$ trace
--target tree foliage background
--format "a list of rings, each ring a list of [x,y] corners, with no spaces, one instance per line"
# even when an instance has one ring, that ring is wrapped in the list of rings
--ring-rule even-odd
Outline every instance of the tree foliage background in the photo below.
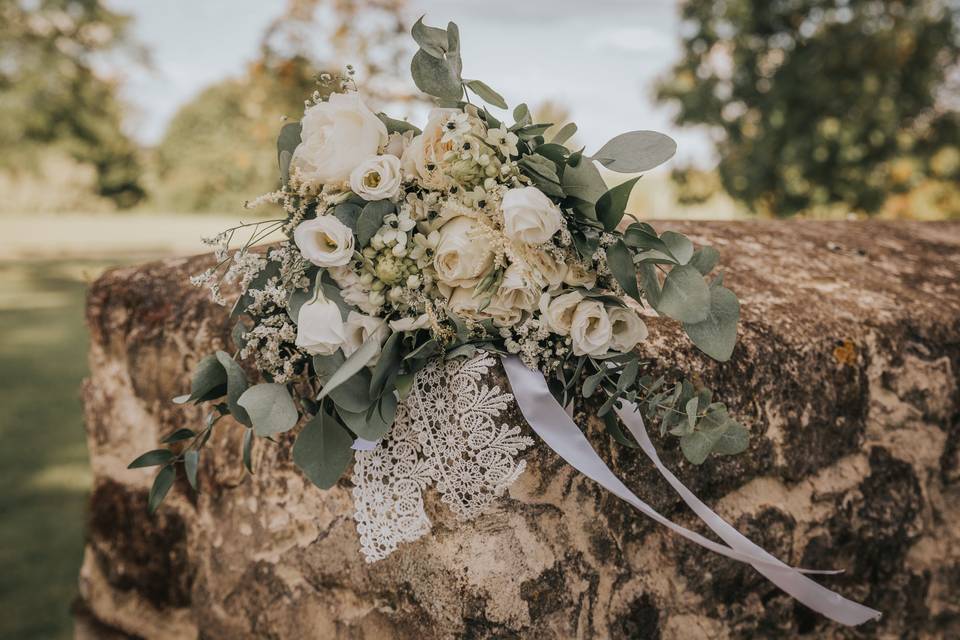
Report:
[[[402,66],[406,62],[408,34],[403,2],[396,0],[290,0],[285,11],[265,29],[258,57],[240,77],[227,79],[209,87],[177,112],[156,150],[156,183],[151,190],[155,208],[171,211],[236,211],[244,202],[278,187],[275,139],[285,117],[296,121],[302,115],[304,98],[316,90],[328,93],[333,85],[316,83],[320,73],[342,74],[344,64],[351,64],[364,86],[364,95],[373,108],[413,99],[407,86],[396,81],[409,75]]]
[[[37,164],[36,157],[53,149],[95,169],[95,189],[98,194],[111,199],[120,207],[129,207],[139,202],[145,194],[141,181],[142,170],[137,147],[122,130],[122,106],[117,96],[117,84],[102,71],[106,55],[126,46],[131,53],[138,54],[126,38],[128,18],[105,7],[102,3],[88,0],[0,0],[0,167],[20,173]]]
[[[715,140],[721,181],[726,191],[755,212],[786,217],[803,211],[875,213],[897,196],[922,187],[947,210],[960,215],[960,91],[960,4],[950,0],[719,0],[685,2],[681,8],[683,57],[657,86],[657,99],[676,106],[676,124],[708,126]],[[705,182],[701,171],[677,171],[681,189],[692,200],[700,198]]]

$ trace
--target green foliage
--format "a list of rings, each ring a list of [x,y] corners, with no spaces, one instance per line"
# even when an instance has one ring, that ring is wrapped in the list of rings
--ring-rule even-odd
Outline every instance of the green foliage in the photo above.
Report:
[[[96,170],[96,189],[98,194],[110,199],[119,207],[133,206],[144,197],[138,149],[122,130],[122,107],[115,84],[97,72],[104,60],[128,43],[125,37],[129,18],[108,8],[104,3],[81,0],[46,0],[42,3],[8,2],[0,5],[0,50],[4,62],[0,66],[0,152],[0,165],[18,171],[30,166],[42,147],[55,147]]]
[[[327,489],[334,486],[353,458],[352,444],[353,439],[334,417],[321,411],[307,423],[299,434],[293,448],[292,455],[295,463],[313,483],[322,489]]]
[[[262,383],[249,388],[240,396],[237,402],[248,413],[253,426],[253,430],[256,435],[263,437],[271,436],[288,431],[296,425],[299,416],[296,406],[287,389],[284,385],[273,383]]]
[[[792,2],[739,0],[724,2],[683,2],[681,14],[685,28],[682,59],[659,83],[658,98],[677,107],[676,122],[681,125],[707,125],[720,135],[717,150],[722,185],[731,195],[763,214],[783,216],[830,206],[867,213],[876,212],[892,194],[903,192],[928,179],[956,182],[960,177],[960,163],[941,163],[937,159],[960,153],[960,117],[950,104],[947,78],[960,59],[960,7],[948,0],[800,0]]]

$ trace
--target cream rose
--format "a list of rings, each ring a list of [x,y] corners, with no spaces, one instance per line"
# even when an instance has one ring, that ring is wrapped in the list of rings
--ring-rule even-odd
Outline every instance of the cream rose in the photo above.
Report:
[[[311,186],[346,182],[353,170],[366,159],[377,154],[379,148],[387,142],[387,129],[379,119],[364,103],[356,92],[331,94],[327,102],[321,102],[307,108],[302,119],[301,143],[296,147],[291,160],[291,167],[299,171],[301,178]]]
[[[443,190],[448,186],[450,181],[441,168],[441,164],[446,154],[453,149],[453,141],[444,142],[445,125],[452,114],[461,113],[460,109],[446,108],[435,108],[430,112],[427,123],[422,134],[414,137],[404,151],[402,159],[404,172],[409,176],[418,178],[422,186],[428,189]]]
[[[563,282],[568,285],[575,287],[580,286],[591,290],[596,284],[596,273],[586,268],[578,261],[572,261],[567,266],[567,271],[563,278]]]
[[[640,342],[647,338],[648,332],[644,323],[632,309],[621,307],[613,307],[607,310],[611,325],[611,333],[610,348],[615,351],[626,353],[630,351]]]
[[[480,277],[492,264],[494,255],[487,236],[483,234],[475,220],[464,216],[459,216],[446,223],[440,230],[440,238],[434,256],[434,268],[441,283],[451,287],[471,287],[477,284]]]
[[[528,311],[536,308],[539,299],[540,289],[536,284],[525,266],[514,262],[505,271],[493,303],[500,307]]]
[[[578,304],[572,316],[570,333],[573,347],[573,354],[577,356],[589,355],[594,356],[602,355],[608,351],[612,335],[612,328],[610,319],[602,303],[592,299],[585,299]]]
[[[545,194],[535,187],[512,188],[504,194],[501,205],[504,218],[504,229],[508,236],[530,245],[538,245],[547,242],[563,225],[562,212]]]
[[[556,289],[562,285],[568,270],[566,263],[556,258],[549,252],[540,250],[530,249],[523,257],[533,270],[542,278],[546,285],[551,290]]]
[[[316,355],[331,355],[341,348],[345,342],[347,333],[338,305],[332,301],[328,301],[321,295],[315,299],[303,304],[298,311],[296,345],[309,353]]]
[[[483,311],[479,311],[479,306],[482,300],[473,294],[473,287],[459,287],[452,290],[448,297],[448,309],[457,316],[471,320],[478,321],[490,318],[489,308]]]
[[[374,156],[365,160],[350,173],[350,184],[352,191],[368,202],[394,198],[399,193],[402,180],[400,159],[390,154]]]
[[[388,336],[389,330],[386,323],[383,319],[374,317],[353,311],[349,312],[345,326],[345,338],[342,348],[344,355],[348,357],[358,349],[371,337],[375,337],[381,345]],[[379,349],[371,361],[371,363],[375,363],[379,356]]]
[[[566,293],[551,299],[550,295],[545,293],[541,297],[539,305],[542,318],[552,332],[562,335],[569,335],[574,313],[579,303],[583,300],[583,296],[577,291]]]
[[[337,218],[331,215],[323,215],[313,219],[304,221],[299,224],[294,231],[294,240],[305,259],[320,267],[332,267],[345,265],[352,259],[355,245],[353,232]]]

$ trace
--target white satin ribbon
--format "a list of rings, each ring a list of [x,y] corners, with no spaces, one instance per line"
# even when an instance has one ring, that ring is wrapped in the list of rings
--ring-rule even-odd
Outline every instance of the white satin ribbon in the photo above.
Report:
[[[831,571],[809,571],[791,568],[752,542],[727,523],[688,490],[662,463],[646,432],[641,415],[633,404],[616,411],[652,462],[685,502],[728,546],[720,544],[672,522],[652,508],[628,489],[605,464],[570,417],[552,395],[542,374],[529,369],[515,356],[502,357],[504,368],[521,412],[531,427],[545,443],[573,467],[654,520],[686,538],[717,553],[749,564],[785,592],[812,609],[844,625],[857,625],[880,617],[880,612],[847,599],[806,577],[803,573],[838,573]]]

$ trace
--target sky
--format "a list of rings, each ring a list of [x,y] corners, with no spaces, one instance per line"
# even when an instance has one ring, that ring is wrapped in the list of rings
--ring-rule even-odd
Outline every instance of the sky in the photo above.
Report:
[[[443,26],[449,19],[460,25],[465,77],[482,79],[504,95],[508,103],[554,101],[566,107],[579,127],[578,138],[591,152],[618,133],[638,129],[652,129],[667,133],[679,141],[678,161],[709,165],[713,156],[706,132],[672,126],[669,107],[656,105],[652,98],[653,80],[667,71],[680,56],[676,0],[408,0],[410,19],[426,14],[425,23]],[[135,107],[129,131],[147,145],[158,141],[176,110],[207,86],[229,75],[238,75],[255,55],[265,26],[284,10],[285,0],[165,0],[156,3],[139,0],[107,0],[107,4],[134,17],[133,36],[149,49],[152,61],[149,69],[131,66],[125,70],[125,98]]]

